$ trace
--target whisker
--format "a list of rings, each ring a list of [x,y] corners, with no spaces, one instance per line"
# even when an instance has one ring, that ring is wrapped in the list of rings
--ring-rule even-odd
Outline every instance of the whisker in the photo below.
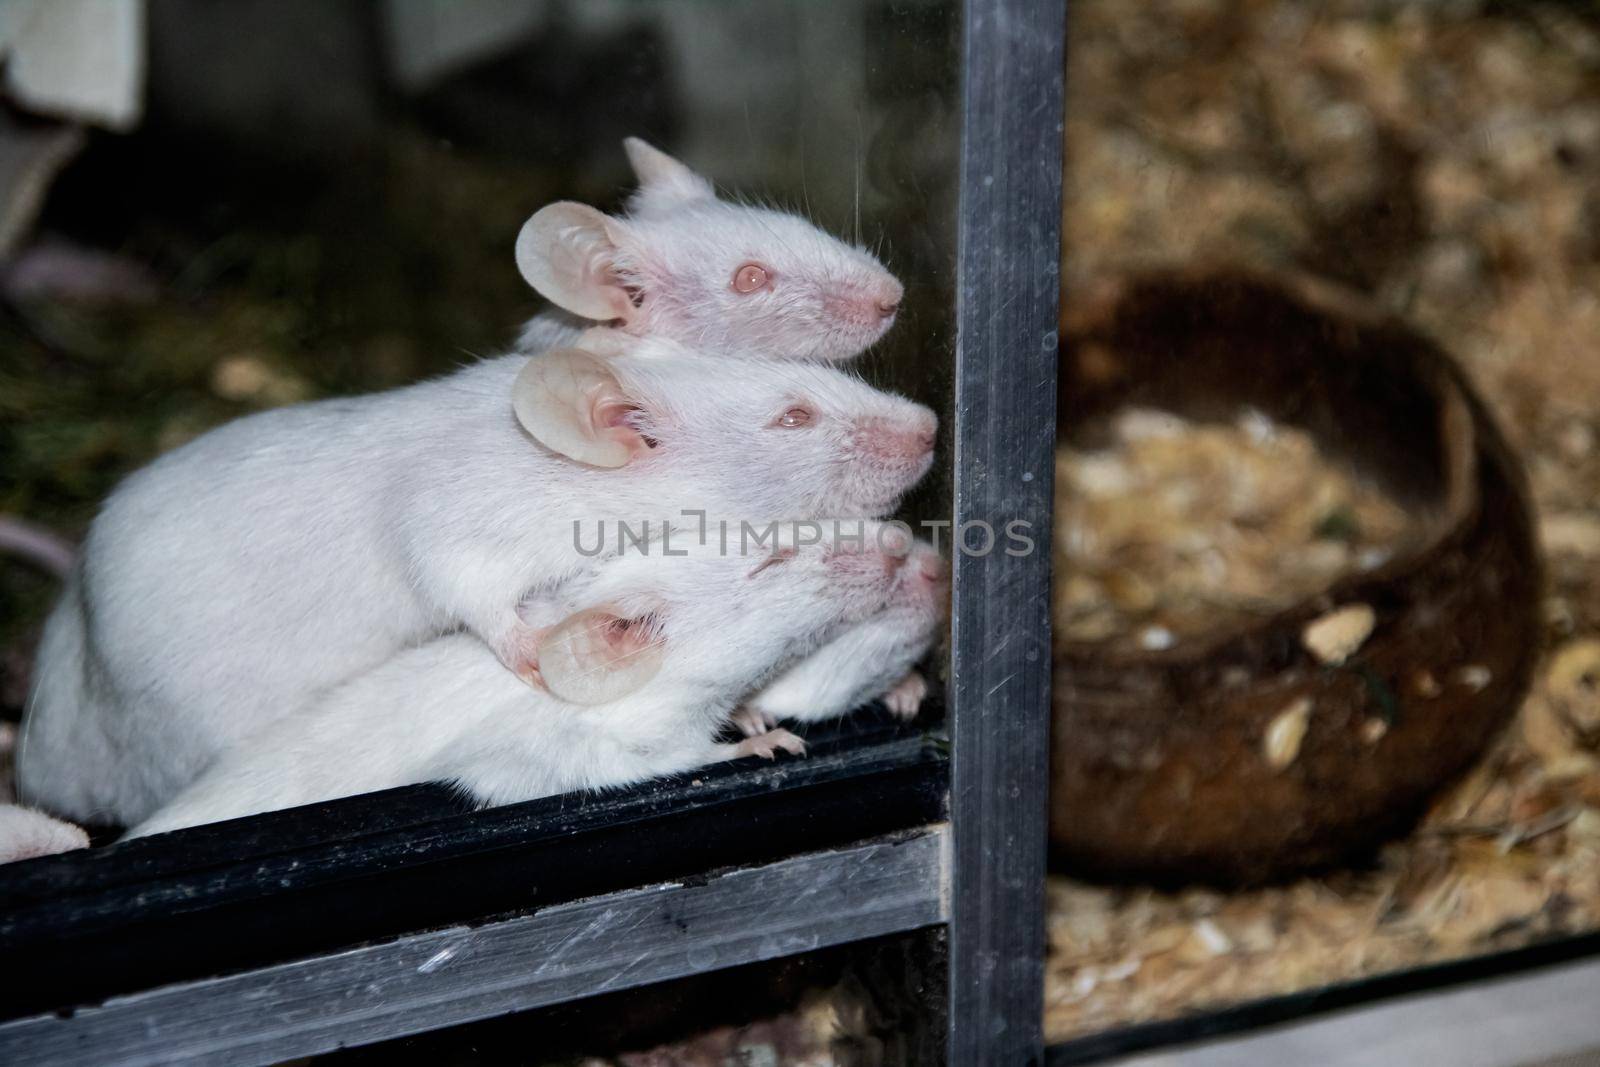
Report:
[[[854,205],[854,241],[859,247],[861,232],[860,209],[862,152],[863,151],[862,138],[861,113],[858,107],[855,114],[857,139],[856,139]]]

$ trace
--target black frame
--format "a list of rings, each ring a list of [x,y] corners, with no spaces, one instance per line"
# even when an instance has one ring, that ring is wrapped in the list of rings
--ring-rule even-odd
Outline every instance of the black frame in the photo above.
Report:
[[[812,737],[812,756],[773,765],[750,759],[606,795],[561,796],[475,812],[444,787],[419,785],[0,867],[0,1063],[56,1063],[193,1059],[267,1063],[725,967],[944,922],[946,744],[871,709]],[[392,985],[418,972],[430,977],[397,1001],[411,1007],[392,1012],[371,1001],[353,1016],[329,982]],[[569,938],[575,915],[633,914],[639,924],[606,922],[561,951],[562,968],[529,966],[529,954]],[[415,953],[432,944],[424,964],[453,937],[470,940],[474,966],[419,968]],[[772,905],[799,895],[818,903],[797,916]],[[614,960],[632,950],[629,967],[597,971],[583,960]]]
[[[967,0],[963,43],[963,114],[957,290],[958,302],[951,690],[953,747],[952,806],[955,845],[950,932],[949,1062],[1037,1064],[1042,1056],[1044,904],[1051,662],[1049,597],[1054,469],[1066,0]],[[983,558],[963,553],[961,532],[966,521],[985,521],[998,528],[1013,520],[1030,523],[1033,552],[1015,556],[998,549]]]
[[[935,877],[945,831],[935,827],[888,840],[814,853],[674,884],[644,887],[587,898],[488,923],[459,924],[351,948],[342,952],[154,988],[108,1000],[69,1018],[46,1012],[0,1027],[0,1060],[11,1065],[122,1062],[270,1063],[563,1002],[607,992],[933,925],[943,919]],[[803,910],[772,907],[798,895],[808,902]],[[757,910],[771,912],[777,921],[752,918]]]

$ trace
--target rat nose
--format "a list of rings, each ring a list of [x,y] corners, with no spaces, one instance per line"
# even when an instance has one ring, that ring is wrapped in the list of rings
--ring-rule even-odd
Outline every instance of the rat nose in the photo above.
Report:
[[[885,278],[877,288],[876,307],[882,319],[892,318],[897,312],[904,294],[904,287],[896,280],[892,278]]]
[[[929,552],[921,555],[918,561],[918,571],[927,581],[935,583],[943,581],[948,576],[948,567],[942,557],[935,553]]]

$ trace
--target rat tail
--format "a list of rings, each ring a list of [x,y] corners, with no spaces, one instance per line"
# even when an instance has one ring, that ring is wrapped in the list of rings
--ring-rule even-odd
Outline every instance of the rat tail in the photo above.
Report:
[[[72,544],[47,529],[13,516],[0,515],[0,553],[9,553],[20,557],[60,579],[65,579],[70,571],[76,558],[76,550]]]

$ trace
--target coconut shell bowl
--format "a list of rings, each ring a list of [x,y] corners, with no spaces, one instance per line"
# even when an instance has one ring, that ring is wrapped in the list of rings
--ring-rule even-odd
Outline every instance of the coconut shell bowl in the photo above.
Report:
[[[1374,484],[1403,508],[1413,530],[1386,563],[1339,576],[1314,594],[1153,647],[1114,641],[1055,638],[1050,837],[1053,868],[1081,876],[1162,883],[1257,884],[1363,858],[1384,840],[1407,832],[1436,792],[1470,766],[1514,712],[1527,688],[1539,644],[1541,572],[1529,502],[1518,460],[1458,365],[1429,339],[1348,294],[1314,281],[1221,271],[1179,271],[1122,277],[1077,302],[1062,326],[1058,444],[1081,445],[1127,408],[1158,409],[1201,423],[1232,420],[1249,408],[1310,436],[1319,450]]]

